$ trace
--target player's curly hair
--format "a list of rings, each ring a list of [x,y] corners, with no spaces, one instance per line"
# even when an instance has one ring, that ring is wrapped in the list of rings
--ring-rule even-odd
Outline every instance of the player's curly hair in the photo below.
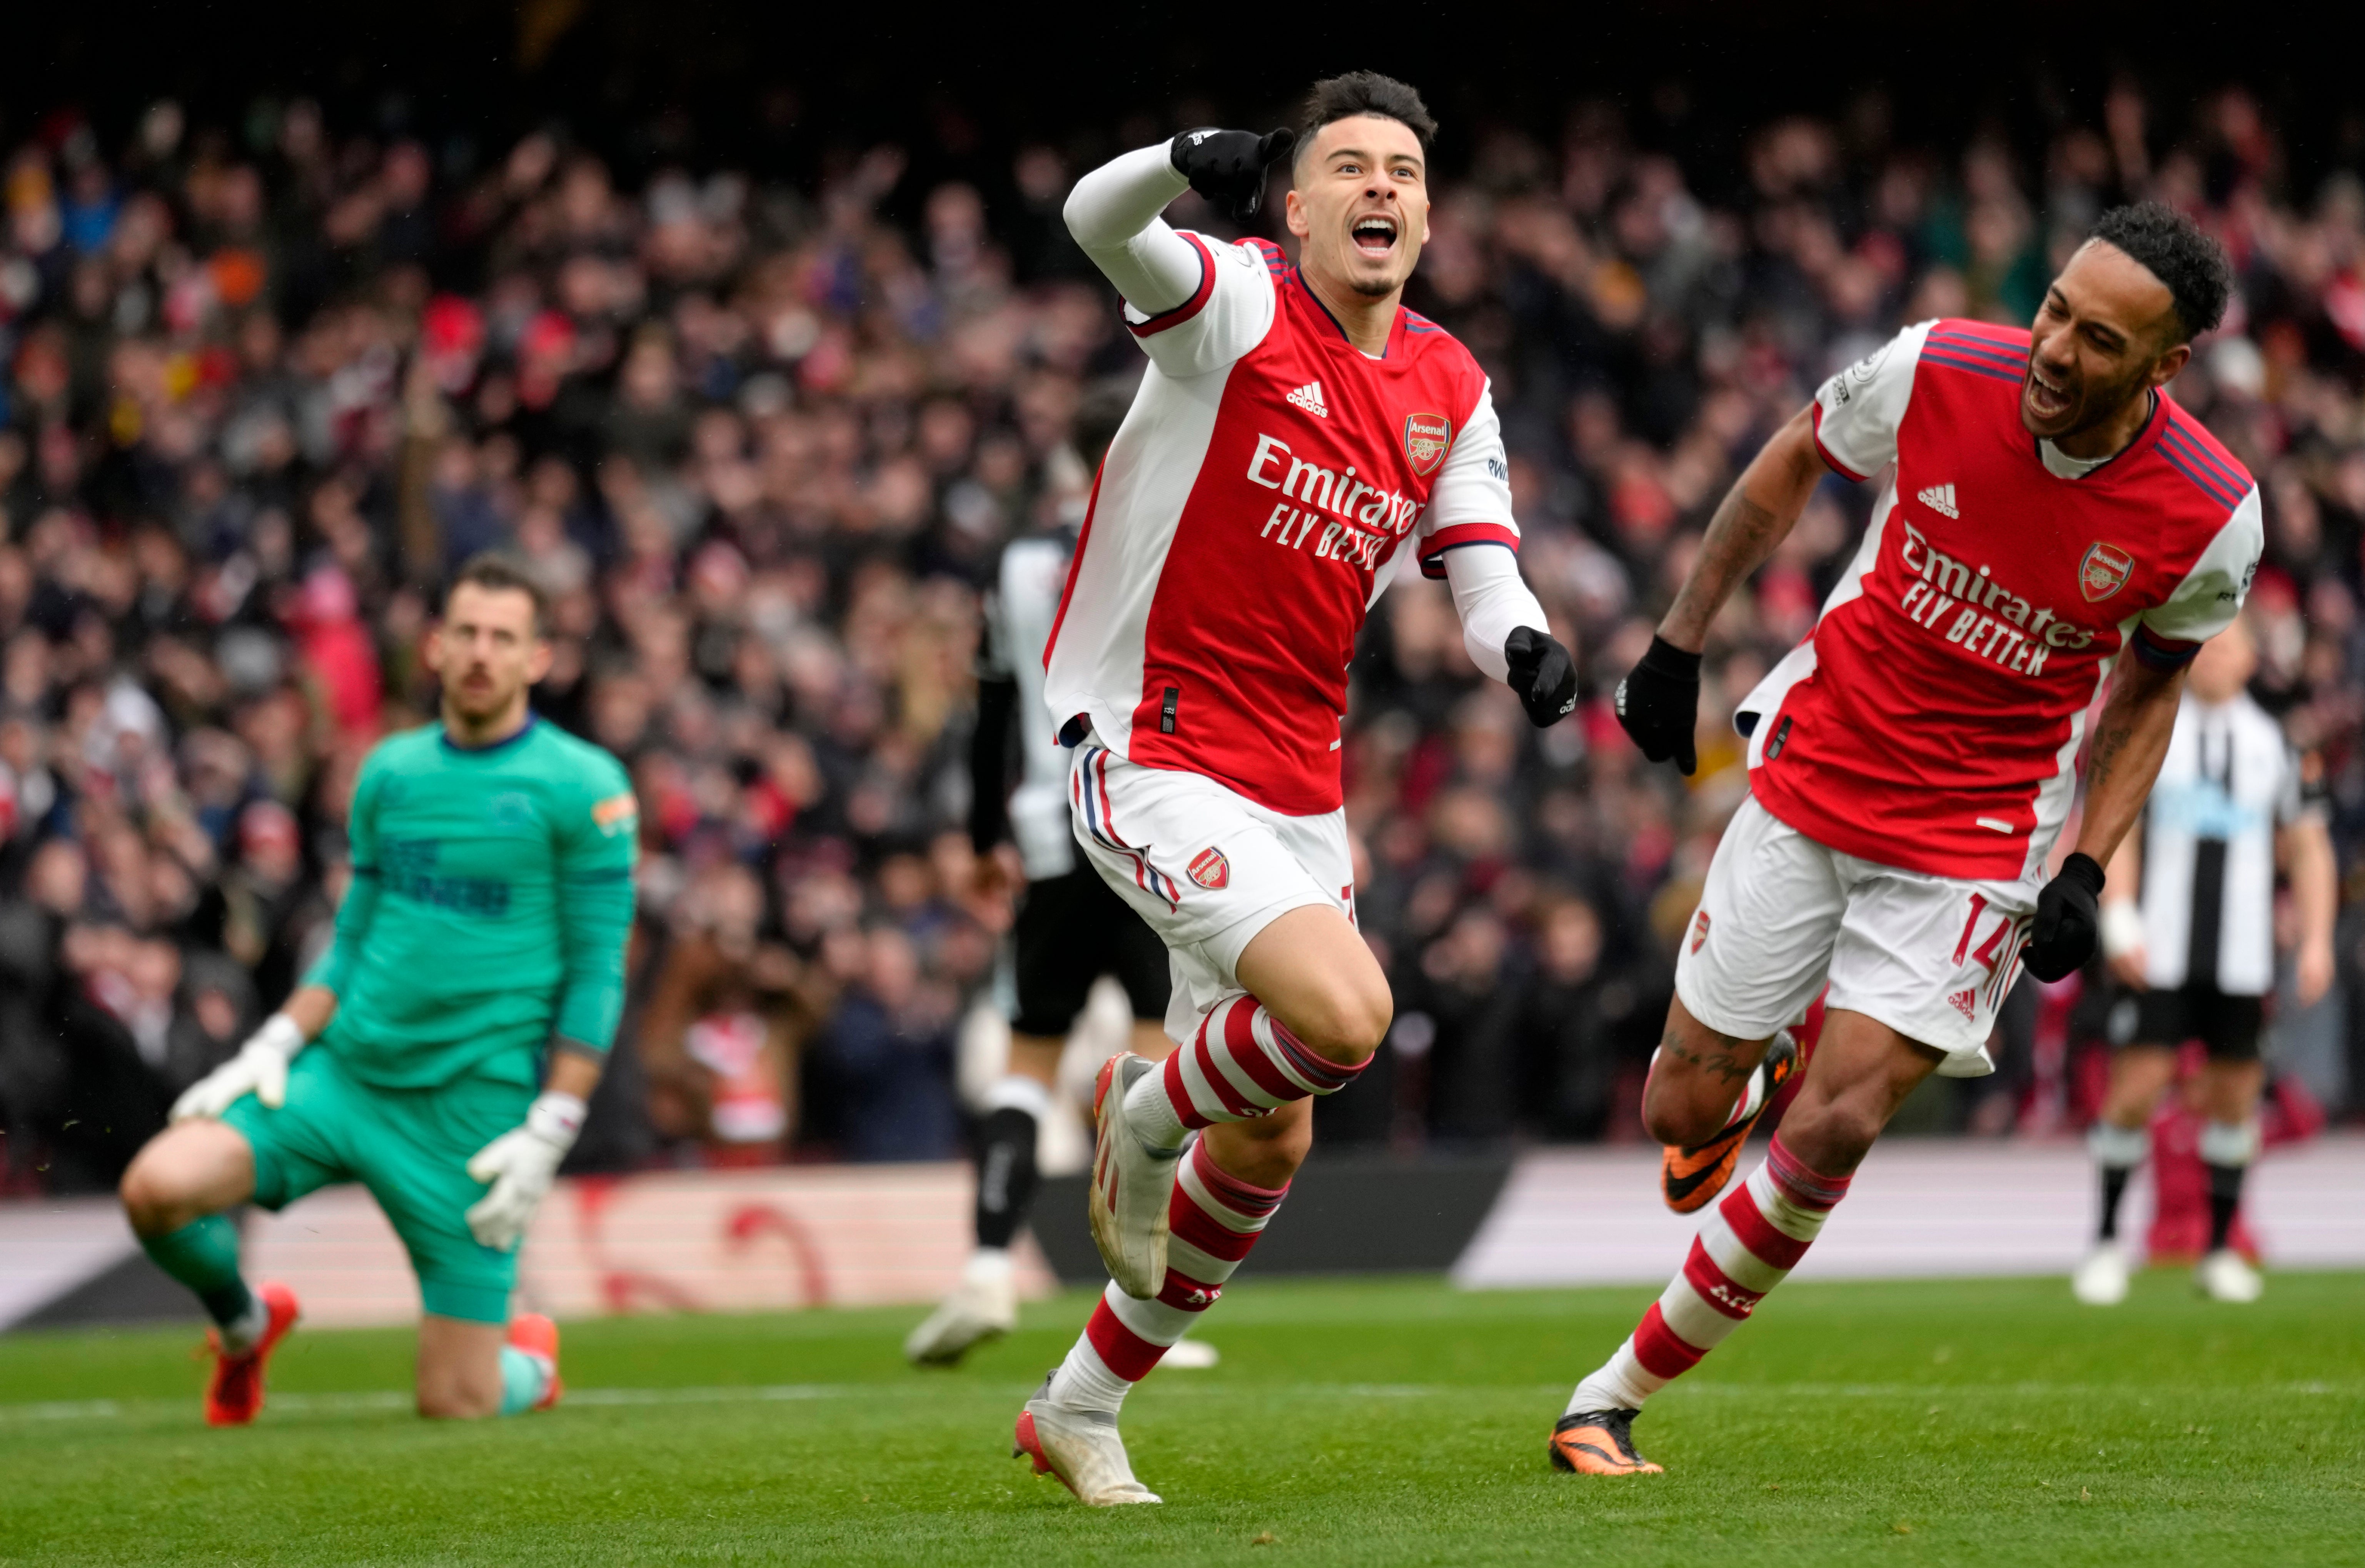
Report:
[[[2100,217],[2088,238],[2107,242],[2146,268],[2169,289],[2182,342],[2213,330],[2222,321],[2234,284],[2233,269],[2222,246],[2186,217],[2159,202],[2148,201],[2108,209]]]
[[[1440,129],[1416,88],[1376,72],[1355,71],[1317,81],[1309,90],[1301,114],[1297,144],[1301,157],[1323,128],[1342,118],[1369,115],[1397,120],[1414,132],[1425,154]]]

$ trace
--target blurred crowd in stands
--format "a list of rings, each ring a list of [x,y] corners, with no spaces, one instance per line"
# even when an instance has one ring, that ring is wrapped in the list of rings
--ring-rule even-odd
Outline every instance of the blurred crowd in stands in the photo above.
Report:
[[[626,189],[589,151],[542,133],[478,162],[397,136],[343,134],[301,100],[218,129],[159,102],[124,135],[60,115],[6,152],[0,255],[0,1192],[84,1191],[106,1184],[179,1089],[231,1050],[320,947],[343,878],[342,812],[358,760],[376,737],[435,711],[418,651],[446,569],[486,546],[516,551],[549,587],[558,653],[539,711],[623,757],[642,796],[645,840],[630,1012],[579,1164],[946,1157],[963,1137],[953,1068],[965,1017],[992,998],[1010,894],[966,837],[966,756],[981,590],[1005,538],[1077,521],[1091,480],[1070,428],[1088,394],[1140,368],[1113,299],[1058,222],[1067,185],[1118,140],[1025,148],[995,191],[915,180],[897,149],[847,154],[796,181],[657,163]],[[1807,627],[1864,522],[1872,490],[1831,479],[1711,643],[1697,778],[1642,766],[1606,706],[1737,469],[1821,380],[1911,319],[1959,313],[2021,324],[2102,207],[2147,194],[2200,215],[2232,250],[2242,283],[2233,314],[2173,388],[2261,477],[2270,539],[2252,601],[2265,656],[2257,690],[2323,766],[2348,872],[2364,831],[2365,191],[2353,170],[2296,183],[2276,129],[2240,90],[2170,106],[2120,88],[2099,123],[1933,148],[1892,144],[1877,98],[1838,121],[1780,119],[1714,167],[1637,146],[1612,108],[1579,106],[1554,138],[1451,127],[1413,303],[1461,336],[1489,370],[1506,426],[1526,573],[1586,674],[1580,713],[1541,735],[1467,663],[1443,588],[1407,575],[1376,609],[1358,662],[1344,759],[1365,931],[1395,980],[1400,1018],[1377,1070],[1322,1111],[1326,1139],[1400,1146],[1640,1136],[1633,1107],[1669,991],[1673,953],[1721,825],[1746,788],[1729,705]],[[2005,1070],[1924,1110],[1928,1127],[2052,1128],[2084,1114],[2062,998],[2028,986],[1998,1047]],[[2320,1100],[2348,1104],[2365,994],[2354,902],[2334,997],[2281,1023],[2290,1064]],[[1223,231],[1190,196],[1174,220]]]

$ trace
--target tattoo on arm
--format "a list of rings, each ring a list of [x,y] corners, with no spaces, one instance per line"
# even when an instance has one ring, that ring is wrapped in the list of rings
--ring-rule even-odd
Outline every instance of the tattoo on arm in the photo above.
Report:
[[[1746,476],[1735,483],[1713,515],[1703,540],[1700,554],[1666,618],[1667,626],[1684,633],[1703,633],[1736,585],[1744,580],[1768,556],[1786,529],[1779,516],[1745,495]]]

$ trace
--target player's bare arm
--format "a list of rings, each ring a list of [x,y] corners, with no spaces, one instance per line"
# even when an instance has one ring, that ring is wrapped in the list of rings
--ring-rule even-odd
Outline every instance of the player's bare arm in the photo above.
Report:
[[[1703,649],[1710,624],[1732,594],[1772,554],[1792,529],[1827,469],[1816,452],[1810,410],[1803,409],[1767,442],[1728,493],[1712,516],[1692,569],[1658,628],[1658,634],[1677,648],[1696,654]]]
[[[1772,437],[1742,475],[1714,512],[1693,566],[1657,630],[1651,650],[1618,689],[1615,702],[1618,717],[1649,761],[1674,760],[1687,776],[1696,771],[1695,738],[1700,657],[1710,626],[1734,590],[1769,557],[1797,521],[1827,468],[1817,451],[1811,409],[1803,409]]]
[[[2284,864],[2299,921],[2295,984],[2296,1000],[2303,1008],[2316,1002],[2331,988],[2336,969],[2334,930],[2338,905],[2337,862],[2324,817],[2312,812],[2278,833],[2278,857]]]

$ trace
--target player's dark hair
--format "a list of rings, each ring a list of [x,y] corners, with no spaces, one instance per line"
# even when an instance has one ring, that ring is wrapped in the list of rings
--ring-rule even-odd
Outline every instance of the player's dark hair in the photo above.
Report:
[[[503,552],[489,550],[472,555],[454,572],[445,590],[444,608],[448,613],[451,596],[460,586],[470,585],[488,590],[522,592],[527,595],[532,606],[533,628],[537,637],[544,632],[547,620],[547,597],[541,585],[522,563]]]
[[[2158,201],[2148,201],[2105,210],[2088,237],[2108,243],[2147,269],[2170,291],[2182,342],[2213,330],[2222,321],[2234,282],[2232,266],[2222,246],[2186,217]]]
[[[1439,129],[1418,91],[1405,83],[1374,72],[1358,70],[1316,82],[1310,89],[1302,110],[1297,144],[1301,155],[1310,148],[1317,134],[1328,124],[1345,118],[1367,115],[1394,119],[1413,131],[1426,154]]]

